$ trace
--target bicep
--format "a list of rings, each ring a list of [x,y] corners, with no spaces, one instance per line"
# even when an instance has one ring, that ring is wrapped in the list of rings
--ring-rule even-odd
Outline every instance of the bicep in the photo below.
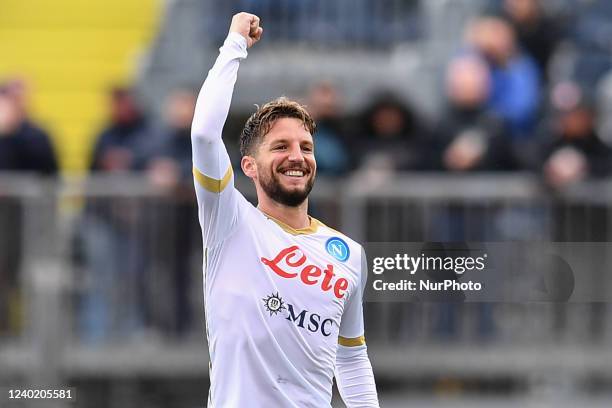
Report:
[[[193,147],[193,174],[198,206],[198,213],[205,247],[211,247],[220,242],[231,233],[232,229],[238,222],[241,199],[240,193],[234,188],[234,176],[229,157],[223,144],[220,140],[212,143],[206,142],[205,146],[199,145],[195,140]]]

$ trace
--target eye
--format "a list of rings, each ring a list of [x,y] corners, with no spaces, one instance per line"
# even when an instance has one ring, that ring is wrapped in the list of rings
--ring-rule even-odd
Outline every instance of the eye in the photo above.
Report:
[[[309,153],[313,152],[313,146],[309,145],[304,145],[306,146],[302,146],[302,150]]]
[[[272,148],[273,151],[279,151],[286,150],[286,145],[284,144],[280,144],[278,145],[274,145]]]

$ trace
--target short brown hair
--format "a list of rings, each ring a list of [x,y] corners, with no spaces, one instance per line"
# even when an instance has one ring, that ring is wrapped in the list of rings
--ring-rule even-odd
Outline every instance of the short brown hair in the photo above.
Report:
[[[249,117],[241,134],[240,139],[240,151],[243,156],[252,154],[254,149],[269,131],[277,119],[286,118],[295,118],[301,121],[305,128],[314,136],[316,126],[314,121],[304,106],[285,97],[280,97],[269,102],[260,107]]]

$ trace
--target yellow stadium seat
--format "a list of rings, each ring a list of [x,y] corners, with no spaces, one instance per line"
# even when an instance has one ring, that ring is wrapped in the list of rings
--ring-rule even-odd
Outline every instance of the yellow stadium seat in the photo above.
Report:
[[[3,0],[0,17],[0,80],[15,77],[24,78],[32,88],[30,103],[33,117],[51,131],[63,170],[69,172],[80,172],[86,169],[95,133],[103,123],[107,113],[107,92],[112,85],[130,83],[136,73],[138,61],[157,33],[162,0]]]

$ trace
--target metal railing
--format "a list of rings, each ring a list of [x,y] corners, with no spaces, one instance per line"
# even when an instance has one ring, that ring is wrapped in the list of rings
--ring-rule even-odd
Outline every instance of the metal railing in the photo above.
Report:
[[[202,249],[194,197],[189,188],[168,191],[155,187],[138,175],[66,180],[60,183],[19,176],[0,177],[0,218],[3,247],[1,291],[0,380],[58,384],[82,376],[207,375],[207,362],[204,340],[201,273]],[[550,194],[534,176],[407,174],[392,176],[362,176],[349,180],[318,180],[310,200],[313,215],[359,241],[501,241],[508,240],[581,241],[609,241],[612,231],[612,180],[583,183],[561,194]],[[570,304],[431,304],[367,303],[366,326],[373,361],[381,375],[396,378],[445,374],[470,375],[541,375],[560,370],[577,377],[611,374],[612,315],[608,303]],[[238,178],[237,185],[250,200],[254,198],[250,181]]]

